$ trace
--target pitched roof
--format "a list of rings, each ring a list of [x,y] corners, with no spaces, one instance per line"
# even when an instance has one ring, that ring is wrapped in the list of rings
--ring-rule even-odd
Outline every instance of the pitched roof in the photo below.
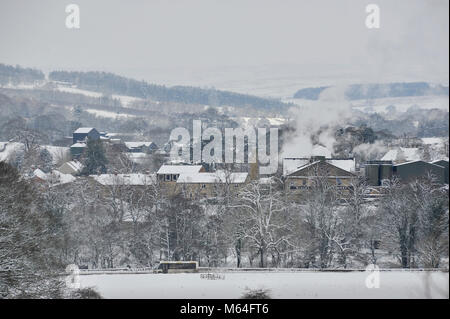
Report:
[[[57,170],[53,170],[51,173],[51,177],[53,177],[57,179],[56,184],[63,184],[72,182],[76,180],[76,178],[70,174],[66,174],[62,173]]]
[[[288,174],[288,176],[303,176],[302,173],[305,172],[304,176],[308,176],[310,175],[308,171],[308,169],[313,167],[317,167],[321,165],[328,167],[328,171],[329,176],[352,176],[355,174],[351,172],[341,168],[328,162],[329,161],[323,161],[319,160],[305,165],[299,168],[295,171]]]
[[[396,167],[400,166],[404,166],[416,163],[421,163],[432,166],[437,166],[441,168],[444,167],[440,165],[435,163],[429,163],[422,160],[413,160],[415,161],[410,161],[398,164],[392,165]]]
[[[287,158],[283,159],[283,175],[287,175],[295,171],[299,168],[303,166],[309,162],[309,159],[305,158]]]
[[[42,171],[43,170],[37,169],[33,171],[33,176],[37,177],[43,180],[46,180],[47,178],[47,174]]]
[[[306,165],[310,163],[310,158],[283,158],[283,175],[285,176],[290,174],[296,171]],[[345,159],[340,159],[326,158],[325,161],[343,170],[351,172],[355,172],[356,166],[355,159],[351,158]]]
[[[78,129],[73,132],[75,133],[82,134],[86,134],[93,130],[95,128],[89,127],[82,127],[78,128]]]
[[[227,177],[227,174],[223,171],[218,171],[214,173],[206,173],[202,172],[196,173],[182,173],[177,180],[177,183],[195,183],[195,184],[199,183],[203,184],[220,183],[220,184],[225,183],[237,184],[245,182],[248,176],[248,172],[230,173]]]
[[[198,173],[202,169],[202,165],[162,165],[158,171],[157,174],[173,174],[192,173]]]
[[[157,145],[155,143],[150,141],[151,142],[126,142],[124,143],[127,148],[138,148],[143,146],[148,147],[153,144]]]
[[[435,164],[440,165],[436,163],[446,163],[447,165],[449,164],[449,160],[441,159],[440,160],[436,160],[431,162],[433,164]]]
[[[356,166],[356,164],[355,159],[332,159],[328,160],[328,158],[326,161],[331,164],[346,171],[353,172],[355,172]]]
[[[33,176],[37,177],[42,180],[50,182],[54,186],[72,182],[76,180],[77,179],[73,176],[69,174],[64,174],[60,172],[57,170],[53,170],[53,171],[49,173],[44,173],[41,169],[37,169],[33,172]]]
[[[59,167],[61,167],[65,165],[72,169],[72,170],[76,171],[80,171],[82,169],[83,165],[83,164],[75,160],[71,161],[69,161],[64,163]]]
[[[76,143],[72,145],[71,148],[82,148],[86,147],[86,144],[84,143]]]

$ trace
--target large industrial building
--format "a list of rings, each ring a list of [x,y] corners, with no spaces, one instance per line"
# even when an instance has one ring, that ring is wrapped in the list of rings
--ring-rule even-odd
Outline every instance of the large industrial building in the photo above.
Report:
[[[367,181],[370,186],[382,186],[384,180],[388,180],[395,176],[401,181],[407,183],[425,177],[430,174],[435,178],[437,182],[441,184],[448,183],[448,161],[443,160],[430,163],[420,160],[407,162],[399,164],[393,164],[392,161],[379,160],[377,161],[368,161],[365,165],[365,174]]]

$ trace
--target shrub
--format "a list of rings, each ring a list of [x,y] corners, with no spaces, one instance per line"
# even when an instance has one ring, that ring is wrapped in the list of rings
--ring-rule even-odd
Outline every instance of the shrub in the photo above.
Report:
[[[271,299],[270,294],[270,290],[268,289],[263,288],[255,289],[248,289],[248,287],[241,298],[244,299]]]

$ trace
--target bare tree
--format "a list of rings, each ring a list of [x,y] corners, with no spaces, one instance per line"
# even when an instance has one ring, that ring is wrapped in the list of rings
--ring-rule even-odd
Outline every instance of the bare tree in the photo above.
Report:
[[[383,239],[393,252],[399,257],[402,268],[409,268],[415,266],[416,247],[417,243],[418,219],[417,211],[411,202],[410,194],[406,186],[400,183],[399,179],[392,178],[386,188],[386,193],[380,204],[380,213],[383,217],[382,219]]]
[[[243,232],[243,237],[247,239],[257,250],[260,258],[259,267],[267,267],[267,254],[270,252],[276,252],[280,244],[287,239],[284,233],[289,227],[290,223],[287,209],[281,189],[272,183],[265,184],[257,180],[249,183],[237,193],[237,200],[231,207],[238,210],[241,214],[237,214],[243,225],[241,229]]]
[[[326,268],[330,266],[333,258],[335,243],[341,251],[346,250],[348,244],[342,236],[342,233],[338,231],[341,221],[337,211],[339,199],[337,195],[336,186],[328,181],[327,176],[318,173],[310,177],[310,185],[306,191],[306,196],[301,207],[304,226],[308,234],[309,240],[305,258],[305,267],[315,267]]]
[[[448,225],[449,221],[448,202],[448,190],[443,189],[436,183],[434,178],[431,175],[423,180],[414,182],[410,184],[411,194],[413,199],[413,203],[418,209],[418,241],[417,250],[419,259],[423,266],[429,268],[438,268],[442,257],[448,254]]]

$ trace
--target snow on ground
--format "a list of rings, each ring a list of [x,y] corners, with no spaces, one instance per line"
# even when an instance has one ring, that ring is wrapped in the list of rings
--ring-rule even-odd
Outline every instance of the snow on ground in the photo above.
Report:
[[[70,93],[75,94],[79,94],[84,95],[90,97],[99,98],[103,96],[103,94],[98,92],[86,90],[79,89],[74,87],[70,87],[62,85],[58,85],[57,88],[58,91]]]
[[[80,89],[74,87],[63,85],[57,85],[57,90],[60,91],[69,93],[78,94],[84,95],[90,97],[99,98],[103,96],[105,94],[98,92]],[[112,98],[120,100],[121,103],[123,107],[128,107],[135,101],[139,101],[143,99],[141,99],[136,97],[128,96],[113,94]]]
[[[23,150],[24,147],[22,143],[16,142],[0,142],[0,161],[4,161],[8,160],[11,155],[15,152]],[[48,150],[52,157],[53,164],[56,164],[64,155],[68,155],[69,149],[68,147],[62,147],[56,146],[46,145],[41,147]]]
[[[44,81],[37,81],[33,84],[26,84],[22,83],[16,84],[9,83],[6,85],[0,85],[1,88],[10,89],[27,90],[31,90],[39,88],[40,88],[47,83]]]
[[[368,113],[381,112],[386,112],[386,108],[391,105],[395,106],[396,112],[405,112],[409,108],[414,105],[418,106],[423,109],[430,109],[435,108],[444,110],[448,110],[449,106],[449,96],[415,96],[413,97],[405,97],[387,98],[383,98],[371,100],[362,100],[352,101],[351,103],[354,108]]]
[[[391,106],[395,106],[395,110],[398,112],[404,112],[413,106],[417,106],[423,109],[431,109],[435,108],[443,110],[448,110],[449,106],[449,96],[412,96],[410,97],[380,98],[379,99],[363,100],[358,100],[348,101],[348,104],[352,106],[356,110],[367,113],[381,113],[386,112],[387,107]],[[295,99],[286,99],[285,102],[290,102],[301,106],[312,107],[320,107],[323,103],[323,101],[317,100]]]
[[[130,96],[116,95],[112,95],[112,98],[117,99],[119,99],[123,107],[129,107],[130,105],[131,104],[136,101],[141,101],[142,99],[135,97]]]
[[[48,145],[42,146],[44,148],[52,155],[52,160],[53,164],[54,164],[58,163],[60,159],[66,158],[70,155],[70,151],[69,147],[63,147]]]
[[[95,287],[104,298],[141,298],[162,299],[179,298],[177,299],[196,298],[200,299],[207,298],[215,299],[224,298],[240,298],[247,288],[253,289],[262,288],[270,289],[272,298],[300,299],[323,298],[356,298],[360,299],[375,298],[448,298],[449,285],[448,280],[448,273],[417,271],[388,271],[380,273],[380,288],[367,288],[365,282],[369,273],[363,272],[295,272],[291,273],[273,272],[246,272],[220,273],[225,276],[225,280],[209,280],[201,279],[199,273],[164,274],[122,274],[84,275],[80,276],[81,287]]]
[[[444,143],[444,139],[441,137],[429,137],[427,138],[423,138],[421,139],[424,145],[430,145],[442,147]]]
[[[16,152],[21,151],[24,147],[22,143],[14,142],[0,142],[0,161],[7,161],[10,157],[10,156]]]
[[[84,109],[84,111],[85,111],[99,117],[114,118],[112,119],[121,118],[129,118],[136,117],[135,115],[123,113],[118,113],[109,111],[94,109]]]

